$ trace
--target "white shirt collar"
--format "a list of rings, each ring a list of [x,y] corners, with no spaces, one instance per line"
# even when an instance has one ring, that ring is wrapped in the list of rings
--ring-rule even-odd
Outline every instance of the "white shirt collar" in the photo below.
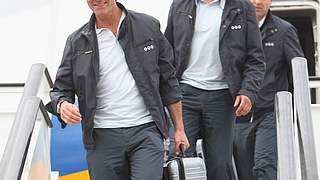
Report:
[[[225,0],[213,0],[212,2],[208,3],[208,5],[215,4],[213,3],[218,3],[219,1],[220,5],[220,6],[223,10],[225,5]],[[195,0],[196,5],[200,4],[199,3],[199,1],[202,1],[200,2],[204,3],[204,0],[199,0]]]
[[[258,24],[260,29],[262,27],[265,21],[266,17],[266,14],[259,22]]]
[[[119,23],[117,28],[117,32],[118,34],[121,25],[126,16],[126,14],[123,10],[122,13],[122,15],[121,15]],[[97,28],[96,24],[95,26],[96,34],[99,34],[103,31],[109,28]]]

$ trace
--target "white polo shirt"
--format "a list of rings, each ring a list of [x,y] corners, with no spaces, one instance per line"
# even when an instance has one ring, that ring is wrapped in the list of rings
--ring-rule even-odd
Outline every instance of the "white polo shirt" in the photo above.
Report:
[[[222,71],[222,67],[219,52],[219,34],[221,22],[222,15],[225,4],[225,0],[216,0],[211,2],[207,4],[202,1],[204,0],[195,0],[197,7],[195,25],[195,29],[192,41],[191,47],[191,51],[189,63],[181,78],[181,82],[188,84],[194,87],[206,90],[212,90],[225,89],[229,87],[225,79],[224,75]]]
[[[99,78],[97,88],[97,105],[94,120],[94,128],[116,128],[137,126],[143,124],[153,121],[150,113],[146,106],[133,78],[133,77],[127,65],[124,52],[116,37],[110,29],[104,28],[96,30],[98,42],[100,59],[99,64]],[[119,31],[120,26],[125,17],[125,13],[123,12],[118,28]]]
[[[261,28],[263,25],[265,21],[266,17],[266,14],[258,23],[259,28]]]

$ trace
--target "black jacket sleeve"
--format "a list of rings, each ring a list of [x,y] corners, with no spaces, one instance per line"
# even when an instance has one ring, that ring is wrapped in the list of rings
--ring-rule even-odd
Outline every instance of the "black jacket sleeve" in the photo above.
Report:
[[[75,99],[75,93],[73,84],[72,71],[72,59],[74,55],[72,48],[71,38],[70,36],[67,40],[64,51],[61,64],[60,65],[58,69],[55,82],[53,86],[53,88],[50,92],[50,96],[51,100],[46,106],[47,110],[51,113],[57,116],[63,128],[66,126],[66,123],[62,120],[60,116],[57,112],[57,105],[59,101],[63,100],[67,101],[71,103],[74,103]]]
[[[172,46],[173,46],[173,22],[172,17],[173,19],[173,14],[174,4],[172,3],[170,8],[168,17],[167,22],[167,26],[164,34],[167,39]]]
[[[298,57],[304,57],[304,54],[302,49],[300,45],[299,39],[295,27],[290,24],[286,32],[285,33],[284,41],[283,42],[284,58],[289,68],[288,76],[289,86],[289,92],[293,92],[293,88],[292,69],[292,64],[291,62],[293,58]]]
[[[168,105],[176,102],[181,100],[182,98],[181,92],[180,88],[179,83],[176,77],[176,72],[174,66],[172,65],[174,58],[172,47],[164,35],[160,32],[160,27],[159,29],[159,56],[158,65],[160,69],[160,84],[159,86],[161,98],[164,105]]]
[[[247,52],[246,61],[244,65],[243,78],[241,88],[238,93],[240,95],[244,95],[250,98],[252,105],[256,101],[257,92],[259,89],[265,73],[265,59],[262,47],[262,43],[259,28],[256,20],[255,9],[250,3],[246,3],[247,23],[247,33],[246,37],[247,45]]]
[[[286,32],[285,35],[283,47],[284,51],[284,54],[285,58],[290,66],[291,68],[291,60],[295,57],[304,57],[304,54],[300,45],[299,38],[298,38],[296,30],[294,26],[290,26]]]

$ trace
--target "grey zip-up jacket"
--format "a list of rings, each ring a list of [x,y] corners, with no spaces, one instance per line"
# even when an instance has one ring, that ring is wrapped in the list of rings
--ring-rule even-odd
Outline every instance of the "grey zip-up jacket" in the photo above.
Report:
[[[275,94],[279,91],[289,91],[289,82],[291,78],[291,60],[295,57],[305,57],[301,48],[295,27],[286,21],[280,18],[275,16],[269,11],[266,17],[264,24],[261,28],[262,41],[265,55],[266,59],[266,73],[262,84],[261,89],[258,93],[257,101],[255,106],[259,109],[265,109],[273,112]]]
[[[178,81],[175,75],[175,70],[171,63],[173,60],[173,54],[171,46],[160,30],[160,23],[155,19],[147,15],[127,10],[119,3],[117,3],[119,7],[125,11],[126,16],[120,27],[118,40],[124,51],[128,67],[133,76],[139,91],[158,128],[164,137],[167,137],[168,131],[168,122],[164,112],[163,106],[167,105],[180,101],[182,97]],[[61,119],[57,111],[57,103],[62,100],[74,103],[76,94],[79,101],[79,108],[82,118],[83,141],[86,149],[94,149],[95,143],[93,133],[93,121],[97,103],[96,94],[99,71],[99,52],[95,27],[95,17],[93,14],[90,21],[78,30],[73,33],[68,37],[64,51],[62,61],[57,73],[53,89],[50,93],[51,101],[46,106],[48,111],[56,115],[64,128],[66,125]],[[152,44],[154,48],[147,48],[151,46]]]
[[[219,36],[219,51],[223,72],[226,78],[233,99],[237,95],[245,95],[250,98],[251,102],[254,103],[256,98],[257,93],[265,72],[265,68],[264,57],[261,42],[260,32],[256,21],[255,10],[251,3],[245,0],[227,0],[223,12]],[[196,7],[195,0],[173,0],[170,10],[165,35],[173,47],[174,49],[174,66],[176,67],[178,80],[181,76],[187,67],[190,57],[191,45],[194,32],[194,27],[196,19]],[[215,16],[211,18],[214,20]]]

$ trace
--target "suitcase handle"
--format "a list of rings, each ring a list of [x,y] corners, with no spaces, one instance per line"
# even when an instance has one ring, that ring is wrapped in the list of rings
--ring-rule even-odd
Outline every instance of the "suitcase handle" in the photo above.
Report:
[[[180,151],[179,155],[180,157],[184,157],[185,155],[185,151],[184,144],[180,144],[179,147]]]

